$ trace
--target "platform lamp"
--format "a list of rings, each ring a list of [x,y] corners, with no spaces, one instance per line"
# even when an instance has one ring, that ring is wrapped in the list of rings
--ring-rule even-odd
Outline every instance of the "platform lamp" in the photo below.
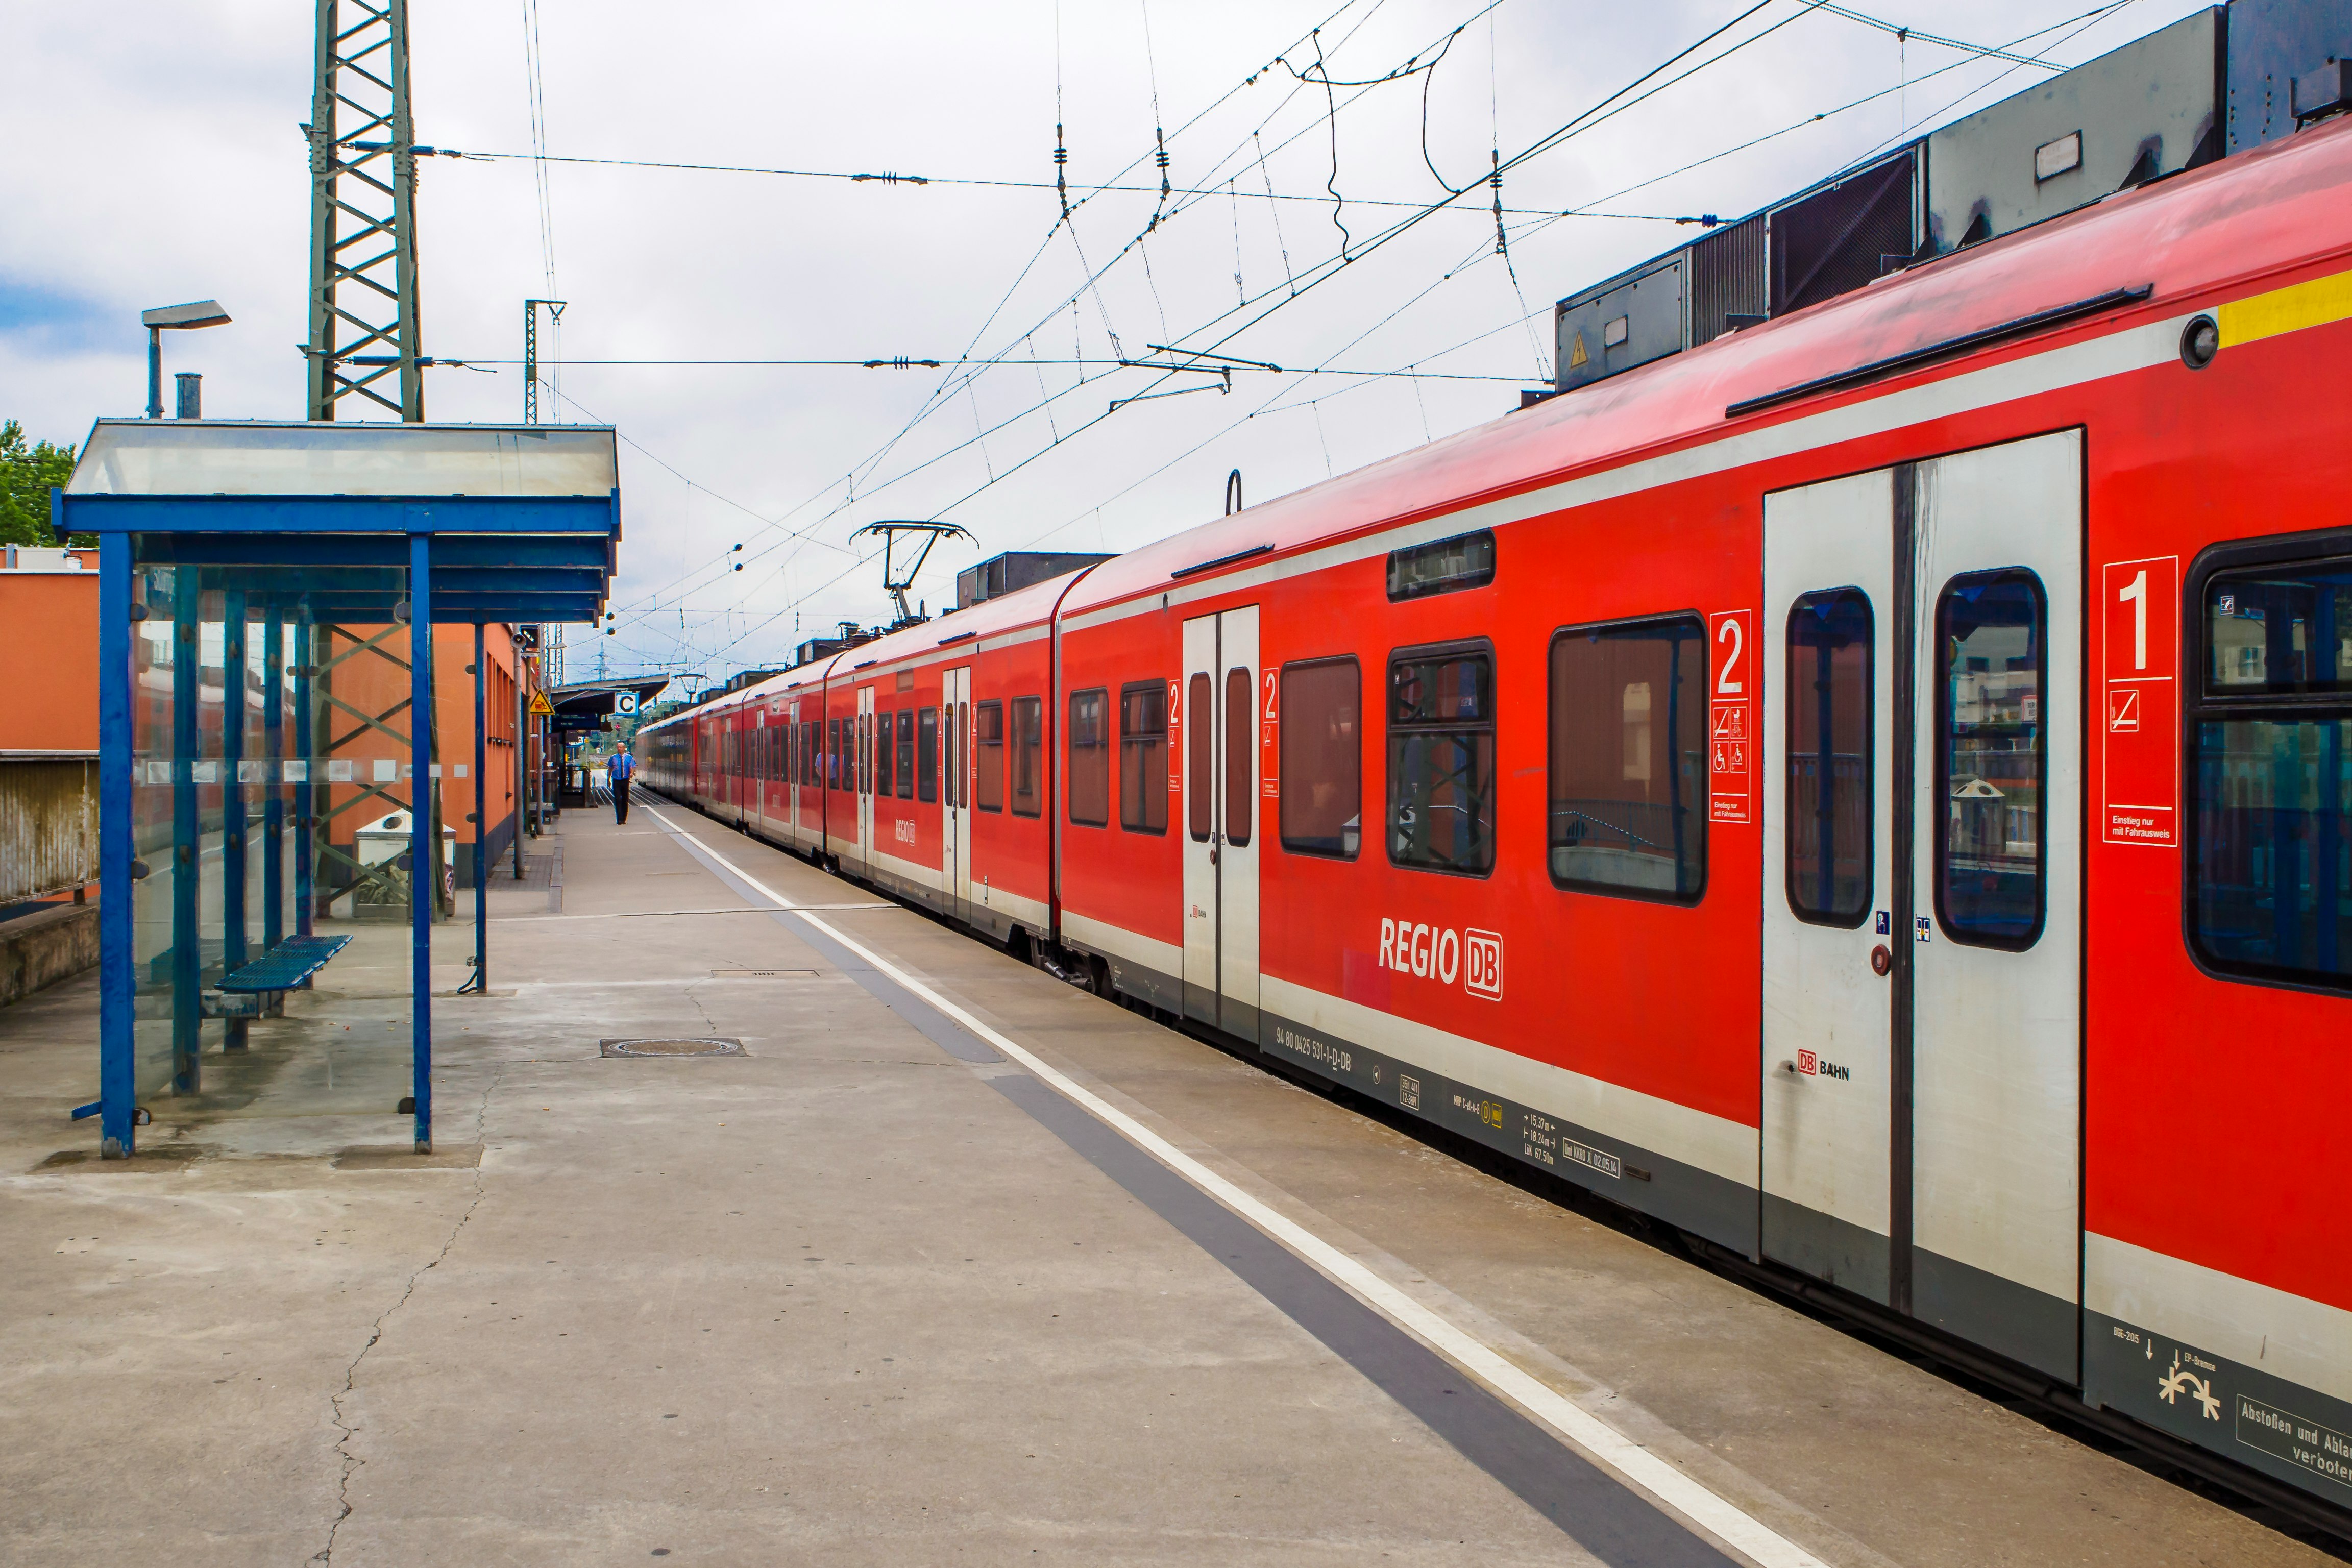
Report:
[[[231,319],[216,300],[204,300],[142,310],[142,321],[150,332],[149,359],[149,388],[146,418],[160,419],[163,416],[162,388],[161,332],[165,330],[188,330],[230,323]]]

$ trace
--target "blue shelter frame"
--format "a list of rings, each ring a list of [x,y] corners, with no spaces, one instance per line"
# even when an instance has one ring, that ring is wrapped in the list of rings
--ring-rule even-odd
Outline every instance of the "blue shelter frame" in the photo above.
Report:
[[[474,626],[475,990],[486,985],[484,625],[591,622],[602,616],[622,533],[614,433],[609,427],[100,420],[68,485],[51,494],[57,535],[95,534],[100,540],[101,998],[99,1100],[93,1105],[106,1156],[134,1153],[138,1101],[133,881],[148,868],[134,863],[134,634],[148,615],[134,581],[140,567],[200,563],[225,593],[220,758],[198,765],[196,594],[174,590],[173,643],[189,667],[174,673],[172,693],[174,871],[200,858],[194,767],[240,784],[252,742],[262,758],[285,759],[286,609],[299,625],[408,625],[410,775],[420,798],[435,777],[432,626]],[[223,790],[220,969],[256,976],[245,989],[299,984],[339,942],[312,936],[315,876],[308,787],[294,795],[294,930],[287,931],[284,854],[289,802],[275,791],[263,805],[261,954],[250,953],[245,791]],[[198,917],[199,875],[174,875],[170,968],[173,979],[173,1088],[196,1089],[202,1019],[193,1004],[207,961]],[[410,896],[411,1068],[415,1148],[429,1152],[432,1132],[431,898]],[[257,736],[247,721],[247,595],[268,595]],[[292,748],[309,779],[314,669],[306,659],[293,667]],[[411,887],[441,860],[436,813],[411,804]],[[224,1048],[244,1047],[247,1016],[229,1018]]]

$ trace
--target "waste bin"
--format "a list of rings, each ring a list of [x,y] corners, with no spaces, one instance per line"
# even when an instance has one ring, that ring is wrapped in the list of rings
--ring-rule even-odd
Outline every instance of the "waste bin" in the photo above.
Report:
[[[355,856],[364,871],[390,863],[397,877],[368,879],[346,896],[346,916],[356,921],[408,921],[408,885],[413,839],[412,814],[404,810],[394,812],[355,830]],[[443,900],[454,899],[454,855],[457,835],[454,827],[445,825],[442,829],[441,880]],[[434,919],[440,919],[440,900],[435,901]]]

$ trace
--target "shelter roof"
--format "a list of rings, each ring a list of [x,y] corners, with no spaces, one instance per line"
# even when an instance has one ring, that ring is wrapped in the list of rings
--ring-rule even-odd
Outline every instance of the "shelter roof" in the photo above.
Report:
[[[100,419],[94,426],[65,490],[70,495],[608,497],[618,486],[616,435],[609,426],[440,425],[318,421],[187,421]]]

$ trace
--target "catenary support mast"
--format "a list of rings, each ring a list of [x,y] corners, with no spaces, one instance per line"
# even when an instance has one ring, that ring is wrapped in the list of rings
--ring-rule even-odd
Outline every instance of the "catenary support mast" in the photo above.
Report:
[[[314,103],[309,125],[312,197],[306,418],[331,421],[348,399],[373,405],[413,423],[425,418],[415,222],[415,147],[410,93],[408,0],[316,0]]]

